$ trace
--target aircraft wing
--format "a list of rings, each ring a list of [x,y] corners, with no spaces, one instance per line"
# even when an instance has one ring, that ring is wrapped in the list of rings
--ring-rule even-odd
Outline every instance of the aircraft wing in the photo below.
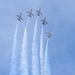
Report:
[[[41,12],[39,13],[42,15],[43,15]]]
[[[52,33],[51,36],[53,37]]]
[[[19,17],[19,15],[15,15],[18,17]]]
[[[30,13],[28,10],[27,13]]]
[[[37,10],[34,11],[39,12]]]
[[[47,24],[48,24],[46,21],[44,22]]]

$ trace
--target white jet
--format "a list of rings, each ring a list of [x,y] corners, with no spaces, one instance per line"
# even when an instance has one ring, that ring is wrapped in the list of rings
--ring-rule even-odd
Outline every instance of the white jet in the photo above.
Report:
[[[41,12],[41,8],[38,10],[34,10],[38,13],[35,14],[39,16],[43,15]]]
[[[43,25],[44,25],[48,24],[46,20],[46,15],[45,18],[41,20]]]
[[[28,16],[32,18],[32,16],[34,16],[32,12],[32,8],[30,11],[27,11],[28,15]]]
[[[22,15],[21,17],[22,13],[21,11],[20,15],[15,15],[17,16],[17,20],[21,22],[22,19],[23,21]]]
[[[51,34],[51,30],[48,32],[46,32],[48,38],[50,38],[54,36]]]

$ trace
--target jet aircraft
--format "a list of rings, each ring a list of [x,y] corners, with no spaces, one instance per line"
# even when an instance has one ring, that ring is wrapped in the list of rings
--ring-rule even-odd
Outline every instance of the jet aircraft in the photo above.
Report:
[[[38,13],[35,14],[39,16],[43,15],[41,12],[41,8],[38,10],[34,10]]]
[[[30,11],[27,11],[28,15],[28,16],[32,18],[32,16],[34,16],[32,12],[32,8]]]
[[[48,24],[46,20],[46,16],[45,18],[41,20],[43,25],[44,25]]]
[[[54,36],[51,34],[51,30],[48,32],[46,32],[48,38],[50,38]]]
[[[22,19],[23,21],[22,15],[21,17],[22,13],[21,11],[20,15],[15,15],[17,16],[17,20],[21,22]]]

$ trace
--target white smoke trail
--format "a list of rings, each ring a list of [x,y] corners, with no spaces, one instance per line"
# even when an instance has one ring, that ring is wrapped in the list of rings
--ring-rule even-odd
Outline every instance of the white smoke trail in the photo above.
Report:
[[[29,22],[29,17],[28,19],[25,27],[23,40],[22,49],[21,55],[20,66],[20,73],[21,71],[20,75],[28,75],[28,38],[27,33],[28,35],[27,30],[27,26]]]
[[[39,56],[38,52],[37,43],[37,27],[38,17],[37,17],[34,29],[33,39],[32,48],[32,71],[33,75],[39,75],[39,61],[38,56]]]
[[[48,45],[49,39],[48,39],[46,44],[45,57],[44,70],[44,75],[51,75],[50,64],[49,64],[48,51]]]
[[[44,75],[44,56],[43,43],[43,27],[42,27],[40,40],[40,61],[41,71],[41,75]]]
[[[18,61],[17,52],[18,54],[17,49],[17,35],[19,22],[18,21],[16,28],[14,36],[13,44],[12,53],[11,64],[11,68],[10,75],[17,75],[18,71],[18,63],[17,65]]]

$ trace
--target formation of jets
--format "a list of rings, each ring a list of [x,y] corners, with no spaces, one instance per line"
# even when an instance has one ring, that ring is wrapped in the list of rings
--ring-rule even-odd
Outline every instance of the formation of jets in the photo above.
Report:
[[[21,22],[23,20],[22,15],[22,11],[19,15],[15,15],[17,16],[17,20]],[[43,15],[41,12],[41,8],[38,10],[34,10],[36,11],[36,15],[39,16]],[[42,18],[41,20],[43,25],[44,25],[48,24],[46,20],[46,15],[43,20]],[[32,16],[34,16],[32,12],[32,8],[30,11],[27,11],[28,15],[28,16],[32,18]],[[48,32],[46,32],[48,38],[50,38],[54,36],[51,34],[51,30]]]

